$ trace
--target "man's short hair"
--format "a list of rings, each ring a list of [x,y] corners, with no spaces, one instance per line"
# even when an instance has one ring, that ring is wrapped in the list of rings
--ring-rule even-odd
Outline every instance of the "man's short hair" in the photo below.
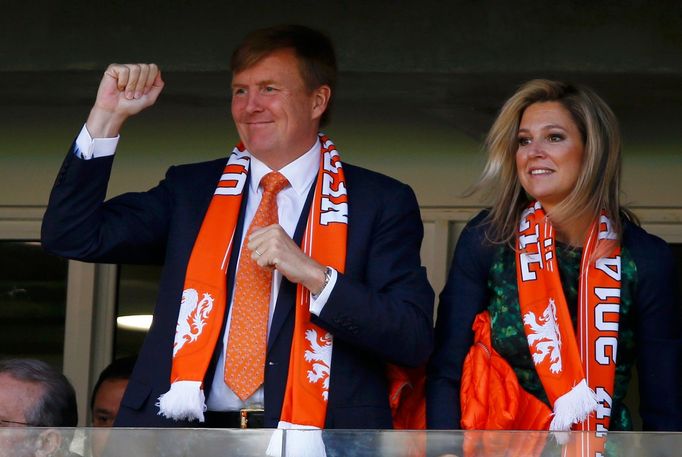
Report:
[[[27,408],[25,414],[27,423],[32,426],[43,427],[76,427],[78,422],[76,395],[73,387],[66,377],[43,361],[32,359],[10,359],[0,361],[0,373],[6,373],[16,380],[40,384],[43,389],[42,396],[31,408]]]
[[[109,364],[101,373],[93,389],[90,404],[91,411],[94,407],[95,397],[103,382],[109,380],[128,380],[132,373],[136,360],[136,355],[127,357],[116,359]]]
[[[231,69],[233,75],[249,68],[277,50],[292,49],[299,60],[299,70],[307,90],[312,91],[324,85],[330,86],[331,96],[326,110],[319,121],[321,126],[326,125],[329,120],[332,102],[334,97],[337,75],[337,66],[334,48],[330,39],[322,33],[311,28],[299,25],[280,25],[254,31],[248,34],[232,54]]]

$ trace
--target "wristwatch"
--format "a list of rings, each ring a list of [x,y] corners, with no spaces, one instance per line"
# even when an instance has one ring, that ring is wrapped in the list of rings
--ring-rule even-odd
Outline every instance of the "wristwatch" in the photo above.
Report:
[[[332,271],[330,267],[326,266],[325,269],[325,276],[323,285],[318,294],[312,294],[315,299],[319,296],[326,287],[331,279],[332,275]]]

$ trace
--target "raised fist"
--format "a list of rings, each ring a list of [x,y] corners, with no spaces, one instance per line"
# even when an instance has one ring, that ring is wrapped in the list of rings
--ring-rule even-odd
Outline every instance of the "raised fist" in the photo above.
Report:
[[[164,86],[160,71],[156,64],[111,64],[106,70],[100,83],[96,100],[87,122],[88,130],[93,137],[109,137],[116,136],[122,124],[128,117],[136,114],[155,103]]]

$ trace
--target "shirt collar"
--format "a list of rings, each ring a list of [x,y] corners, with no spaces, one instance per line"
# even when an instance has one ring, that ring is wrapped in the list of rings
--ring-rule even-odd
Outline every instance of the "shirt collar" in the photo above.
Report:
[[[321,144],[318,137],[312,147],[304,154],[288,164],[278,171],[287,178],[292,188],[301,196],[309,189],[310,185],[317,175],[319,169]],[[250,169],[251,176],[250,183],[250,190],[253,192],[258,192],[260,181],[266,174],[272,171],[268,166],[251,154]]]

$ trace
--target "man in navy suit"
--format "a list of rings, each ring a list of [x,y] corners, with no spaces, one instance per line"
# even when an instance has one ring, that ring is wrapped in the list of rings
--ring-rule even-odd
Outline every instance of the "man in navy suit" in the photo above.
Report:
[[[280,419],[287,381],[294,325],[296,288],[299,283],[310,296],[310,321],[334,336],[324,427],[386,429],[392,426],[386,365],[418,366],[426,362],[432,348],[432,318],[433,294],[418,256],[423,232],[417,201],[411,188],[389,177],[344,163],[347,205],[341,209],[348,221],[345,266],[342,273],[307,256],[300,248],[320,167],[320,128],[328,116],[336,79],[335,53],[327,36],[302,26],[280,26],[249,34],[232,57],[232,115],[250,165],[226,273],[227,292],[225,320],[201,385],[206,400],[205,426],[239,426],[241,416],[255,409],[248,422],[274,428]],[[158,398],[170,390],[175,336],[188,263],[204,218],[225,168],[225,159],[170,168],[161,184],[144,193],[129,193],[104,201],[118,135],[125,120],[155,103],[165,84],[155,64],[110,65],[105,72],[87,122],[69,152],[58,175],[43,222],[42,243],[47,250],[64,257],[93,262],[118,263],[164,263],[153,323],[138,357],[115,424],[119,426],[202,426],[195,421],[170,419],[159,413]],[[259,266],[273,272],[263,384],[248,399],[239,398],[223,379],[230,331],[231,308],[240,247],[243,243]],[[258,228],[243,240],[261,198],[260,179],[272,170],[281,172],[290,183],[277,196],[279,224]]]

